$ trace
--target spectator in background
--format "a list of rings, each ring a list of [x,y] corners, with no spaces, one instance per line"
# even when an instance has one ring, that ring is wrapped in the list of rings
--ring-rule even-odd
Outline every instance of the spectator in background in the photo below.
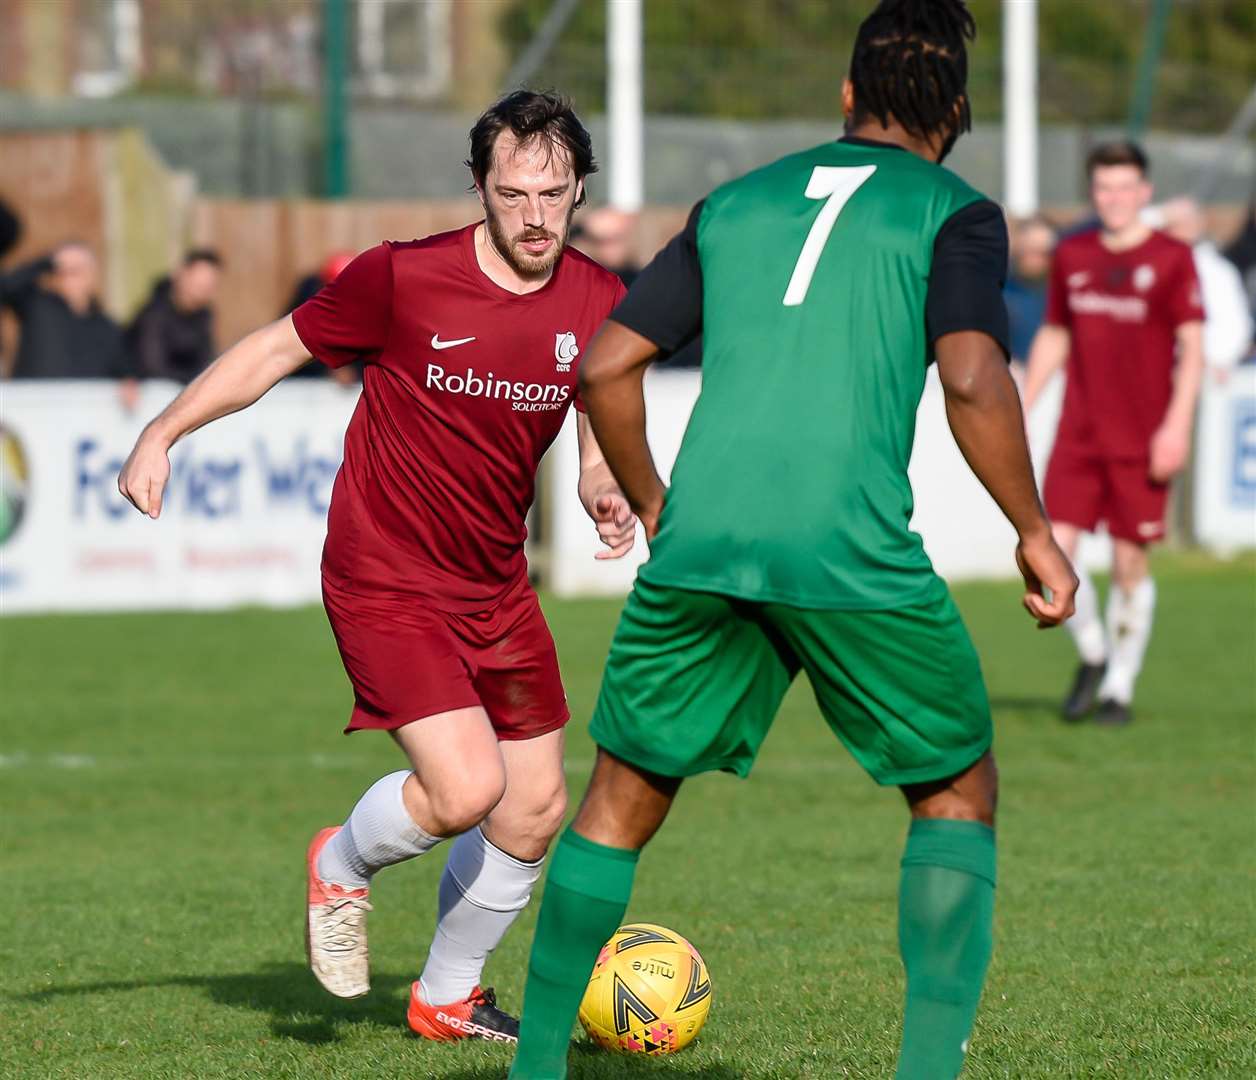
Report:
[[[1247,295],[1249,310],[1256,319],[1256,198],[1249,203],[1247,218],[1242,229],[1222,254],[1238,269]],[[1256,362],[1256,328],[1254,328],[1252,340],[1249,344],[1247,362]]]
[[[0,261],[16,246],[21,234],[20,222],[15,212],[0,198]]]
[[[288,304],[282,314],[289,314],[312,298],[326,285],[335,280],[356,256],[355,252],[342,250],[331,253],[324,261],[318,272],[307,275],[300,279]],[[343,386],[351,386],[361,382],[361,364],[353,363],[330,369],[326,365],[314,363],[305,365],[293,373],[289,378],[329,378]]]
[[[575,246],[619,277],[625,286],[630,288],[642,269],[636,255],[637,216],[606,206],[584,214],[581,221],[572,231],[572,241]],[[655,366],[677,368],[697,368],[701,366],[702,340],[699,334],[674,353],[661,355]]]
[[[1035,215],[1012,224],[1011,237],[1010,267],[1004,295],[1009,317],[1012,360],[1026,364],[1033,339],[1044,319],[1047,294],[1047,283],[1056,242],[1056,229],[1046,218]]]
[[[189,252],[173,275],[157,282],[149,299],[136,315],[127,332],[127,339],[135,361],[135,373],[142,378],[160,378],[188,383],[214,360],[216,354],[213,323],[213,305],[218,289],[222,263],[219,255],[211,249],[197,249]]]
[[[642,268],[636,255],[635,237],[637,221],[636,215],[608,207],[603,207],[586,213],[573,233],[573,241],[579,249],[619,277],[626,287],[630,287]]]
[[[292,296],[282,314],[289,314],[316,295],[325,285],[336,279],[355,257],[357,253],[343,250],[334,252],[327,257],[317,272],[306,275],[299,280]]]
[[[1205,361],[1210,374],[1218,382],[1224,382],[1231,369],[1243,362],[1249,352],[1253,335],[1253,320],[1242,276],[1234,264],[1221,254],[1207,234],[1207,220],[1200,205],[1191,197],[1179,197],[1153,209],[1149,223],[1191,247],[1202,294],[1204,311],[1203,344]]]
[[[1226,259],[1236,266],[1245,284],[1250,308],[1256,312],[1256,199],[1249,204],[1248,215],[1243,228],[1223,253]]]
[[[12,378],[121,378],[129,373],[130,365],[121,328],[102,311],[98,296],[100,277],[96,256],[84,243],[66,243],[47,256],[0,275],[0,304],[12,309],[18,321],[20,337]]]

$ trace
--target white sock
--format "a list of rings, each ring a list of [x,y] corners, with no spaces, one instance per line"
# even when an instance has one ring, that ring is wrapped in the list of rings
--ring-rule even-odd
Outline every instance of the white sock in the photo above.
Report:
[[[318,862],[318,875],[324,881],[353,889],[366,887],[374,873],[383,868],[423,854],[441,842],[443,838],[431,836],[414,822],[404,804],[402,788],[411,771],[402,770],[383,776],[362,795],[342,828],[322,849]]]
[[[1083,663],[1090,665],[1104,664],[1108,656],[1108,644],[1100,614],[1098,595],[1089,574],[1079,567],[1077,571],[1079,583],[1075,596],[1075,613],[1066,623]]]
[[[465,1000],[479,983],[486,961],[530,899],[532,889],[540,875],[544,860],[521,862],[489,843],[478,826],[460,836],[452,845],[439,890],[439,913],[436,931],[420,981],[425,1001],[436,1006]]]
[[[1110,664],[1097,696],[1102,700],[1111,699],[1127,706],[1132,700],[1135,681],[1141,669],[1147,645],[1151,634],[1156,597],[1155,582],[1149,577],[1144,579],[1129,593],[1113,585],[1107,608],[1108,635],[1112,643]]]

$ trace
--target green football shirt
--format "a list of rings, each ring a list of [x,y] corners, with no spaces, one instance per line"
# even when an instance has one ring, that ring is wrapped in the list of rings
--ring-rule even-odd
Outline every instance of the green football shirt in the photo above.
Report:
[[[909,522],[914,504],[907,471],[932,342],[944,333],[973,328],[990,334],[1006,349],[1008,322],[1000,293],[1007,264],[1006,228],[1000,209],[946,169],[890,144],[847,138],[784,158],[719,188],[695,208],[687,226],[642,273],[613,318],[670,351],[701,330],[703,382],[674,468],[657,538],[640,576],[648,582],[808,608],[883,609],[927,602],[943,588]]]

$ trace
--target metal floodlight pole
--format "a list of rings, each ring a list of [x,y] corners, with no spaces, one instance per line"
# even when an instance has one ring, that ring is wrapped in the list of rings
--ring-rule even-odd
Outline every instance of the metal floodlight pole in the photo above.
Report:
[[[1015,216],[1028,216],[1039,208],[1039,174],[1037,0],[1003,0],[1004,180],[1004,201],[1009,213]]]
[[[328,198],[343,198],[349,194],[350,182],[348,115],[348,33],[346,0],[323,0],[323,144],[324,196]]]
[[[642,0],[606,0],[607,20],[608,180],[610,204],[618,209],[635,213],[643,205],[643,139],[644,117],[642,63],[643,33]]]
[[[1149,120],[1156,89],[1156,80],[1168,24],[1170,9],[1170,0],[1155,0],[1147,29],[1143,52],[1140,61],[1127,127],[1129,136],[1136,139],[1143,135]]]
[[[503,83],[504,88],[509,91],[527,85],[544,63],[562,35],[568,23],[580,4],[580,0],[554,0],[533,38],[510,69]]]

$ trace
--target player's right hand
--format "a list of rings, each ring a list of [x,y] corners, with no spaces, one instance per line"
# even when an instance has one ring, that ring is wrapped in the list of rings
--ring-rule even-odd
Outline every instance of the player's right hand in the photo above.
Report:
[[[643,527],[647,542],[653,543],[659,529],[659,521],[663,506],[663,497],[660,493],[659,498],[649,506],[640,508],[637,512],[637,517]]]
[[[170,474],[168,447],[146,432],[139,439],[119,474],[118,489],[139,511],[154,519],[158,518],[161,510],[162,495]]]
[[[1021,539],[1016,552],[1016,560],[1026,586],[1023,602],[1024,607],[1037,622],[1039,629],[1057,626],[1073,615],[1075,608],[1074,601],[1079,582],[1070,560],[1047,529],[1040,534]]]

